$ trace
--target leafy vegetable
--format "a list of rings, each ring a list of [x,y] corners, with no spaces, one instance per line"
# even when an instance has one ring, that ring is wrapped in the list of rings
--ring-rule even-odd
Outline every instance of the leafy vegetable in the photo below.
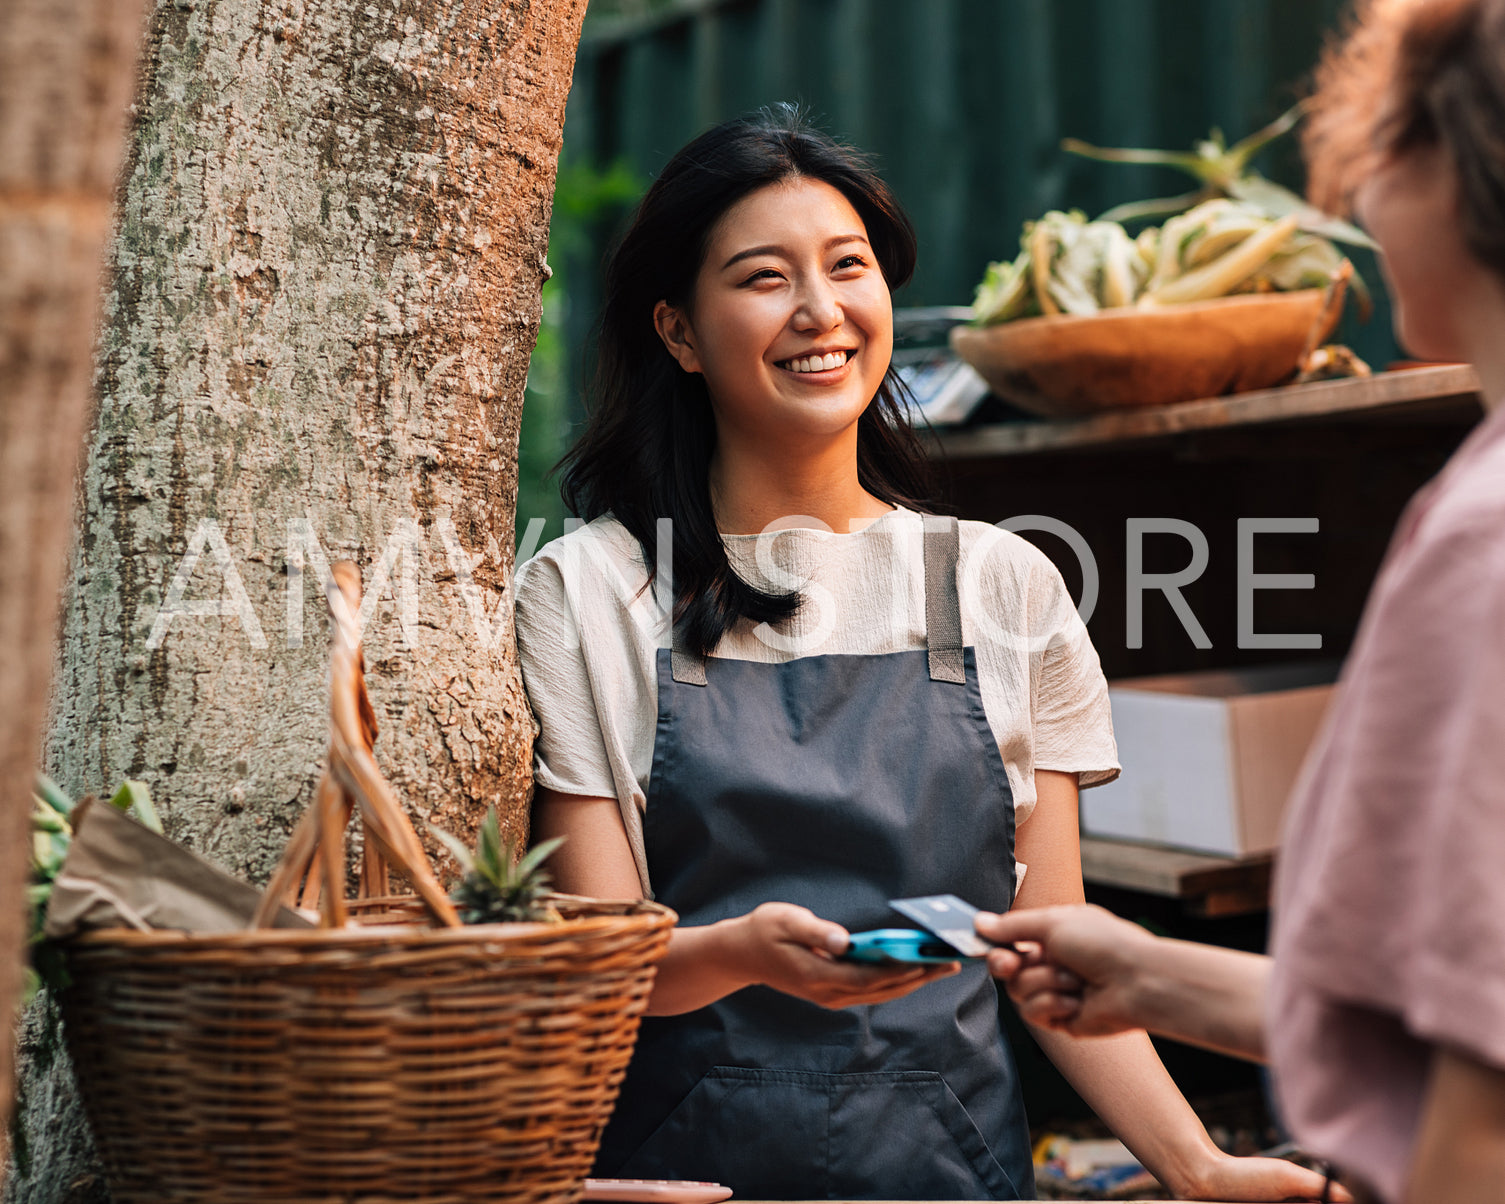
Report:
[[[51,778],[39,772],[33,791],[31,881],[26,893],[31,914],[29,942],[31,955],[25,981],[23,1003],[29,1004],[43,984],[56,988],[67,985],[66,971],[60,955],[44,938],[44,922],[54,883],[68,853],[73,833],[71,819],[77,804]],[[122,784],[110,800],[111,805],[137,819],[153,831],[161,833],[162,826],[145,783],[128,780]]]
[[[1292,213],[1275,220],[1243,203],[1219,196],[1171,218],[1161,227],[1148,227],[1133,239],[1119,223],[1105,219],[1090,221],[1079,211],[1053,211],[1024,226],[1020,254],[1014,261],[990,263],[974,299],[974,325],[989,325],[1032,316],[1061,314],[1084,315],[1132,305],[1146,308],[1204,300],[1243,292],[1280,291],[1325,286],[1346,261],[1330,240],[1300,230],[1300,218]]]

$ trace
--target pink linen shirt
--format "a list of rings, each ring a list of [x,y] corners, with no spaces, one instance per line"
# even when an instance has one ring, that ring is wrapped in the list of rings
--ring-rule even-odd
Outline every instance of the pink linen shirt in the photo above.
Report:
[[[1277,871],[1268,1041],[1279,1098],[1292,1132],[1308,1150],[1359,1176],[1387,1202],[1401,1199],[1411,1162],[1432,1048],[1447,1045],[1489,1065],[1505,1068],[1505,411],[1504,407],[1489,414],[1439,475],[1409,506],[1376,581],[1335,702],[1294,792]]]

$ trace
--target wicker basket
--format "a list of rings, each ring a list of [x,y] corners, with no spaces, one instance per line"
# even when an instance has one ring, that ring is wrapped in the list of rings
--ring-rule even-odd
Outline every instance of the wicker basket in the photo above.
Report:
[[[376,899],[355,907],[357,925],[298,930],[265,928],[214,936],[110,930],[85,933],[70,944],[71,987],[61,994],[65,1029],[89,1117],[117,1203],[180,1201],[462,1202],[467,1201],[571,1202],[578,1198],[618,1090],[675,914],[657,904],[556,897],[563,922],[458,927],[409,826],[369,759],[374,727],[348,622],[350,605],[333,655],[331,769],[268,891],[269,906],[290,895],[307,869],[302,898],[317,894],[326,925],[344,914],[342,819],[359,806],[368,836],[362,889],[381,885],[390,857],[419,889],[417,898]],[[347,604],[359,595],[342,571]],[[426,910],[444,927],[419,926]]]

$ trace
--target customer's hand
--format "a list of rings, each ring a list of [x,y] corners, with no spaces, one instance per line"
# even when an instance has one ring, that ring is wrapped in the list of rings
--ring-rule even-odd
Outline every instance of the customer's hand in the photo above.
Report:
[[[982,937],[997,944],[1012,943],[1019,951],[1000,948],[987,953],[988,971],[1003,982],[1024,1020],[1081,1037],[1108,1035],[1147,1026],[1137,1011],[1136,986],[1145,948],[1154,938],[1143,929],[1096,906],[1074,905],[1015,911],[1002,915],[979,913],[975,927]]]
[[[927,966],[858,964],[835,960],[849,946],[849,933],[838,924],[819,918],[806,908],[786,903],[768,902],[733,922],[727,949],[753,981],[830,1008],[879,1003],[901,997],[938,978],[957,973],[960,963]]]

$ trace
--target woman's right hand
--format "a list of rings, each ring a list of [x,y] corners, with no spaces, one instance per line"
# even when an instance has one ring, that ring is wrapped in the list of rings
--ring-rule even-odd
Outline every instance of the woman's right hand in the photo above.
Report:
[[[769,902],[727,923],[724,952],[754,983],[767,986],[829,1008],[880,1003],[903,996],[936,979],[957,973],[960,963],[936,965],[874,965],[835,960],[849,946],[849,933],[838,924],[818,917],[808,909],[788,903]]]
[[[673,1015],[695,1010],[749,985],[766,985],[830,1008],[879,1003],[902,996],[935,979],[957,971],[958,963],[935,966],[882,966],[835,961],[850,943],[847,930],[799,906],[771,901],[741,916],[706,925],[676,927],[656,974],[648,1015]],[[549,862],[556,887],[566,892],[609,898],[632,898],[641,895],[638,874],[616,799],[564,795],[540,787],[532,811],[535,842],[559,835],[568,838]]]
[[[695,1010],[751,985],[763,985],[829,1008],[881,1003],[901,997],[934,980],[958,972],[960,963],[918,966],[865,964],[836,960],[849,945],[850,935],[840,925],[820,918],[802,906],[770,901],[745,914],[706,925],[676,927],[667,951],[657,970],[648,1015],[673,1015]]]

